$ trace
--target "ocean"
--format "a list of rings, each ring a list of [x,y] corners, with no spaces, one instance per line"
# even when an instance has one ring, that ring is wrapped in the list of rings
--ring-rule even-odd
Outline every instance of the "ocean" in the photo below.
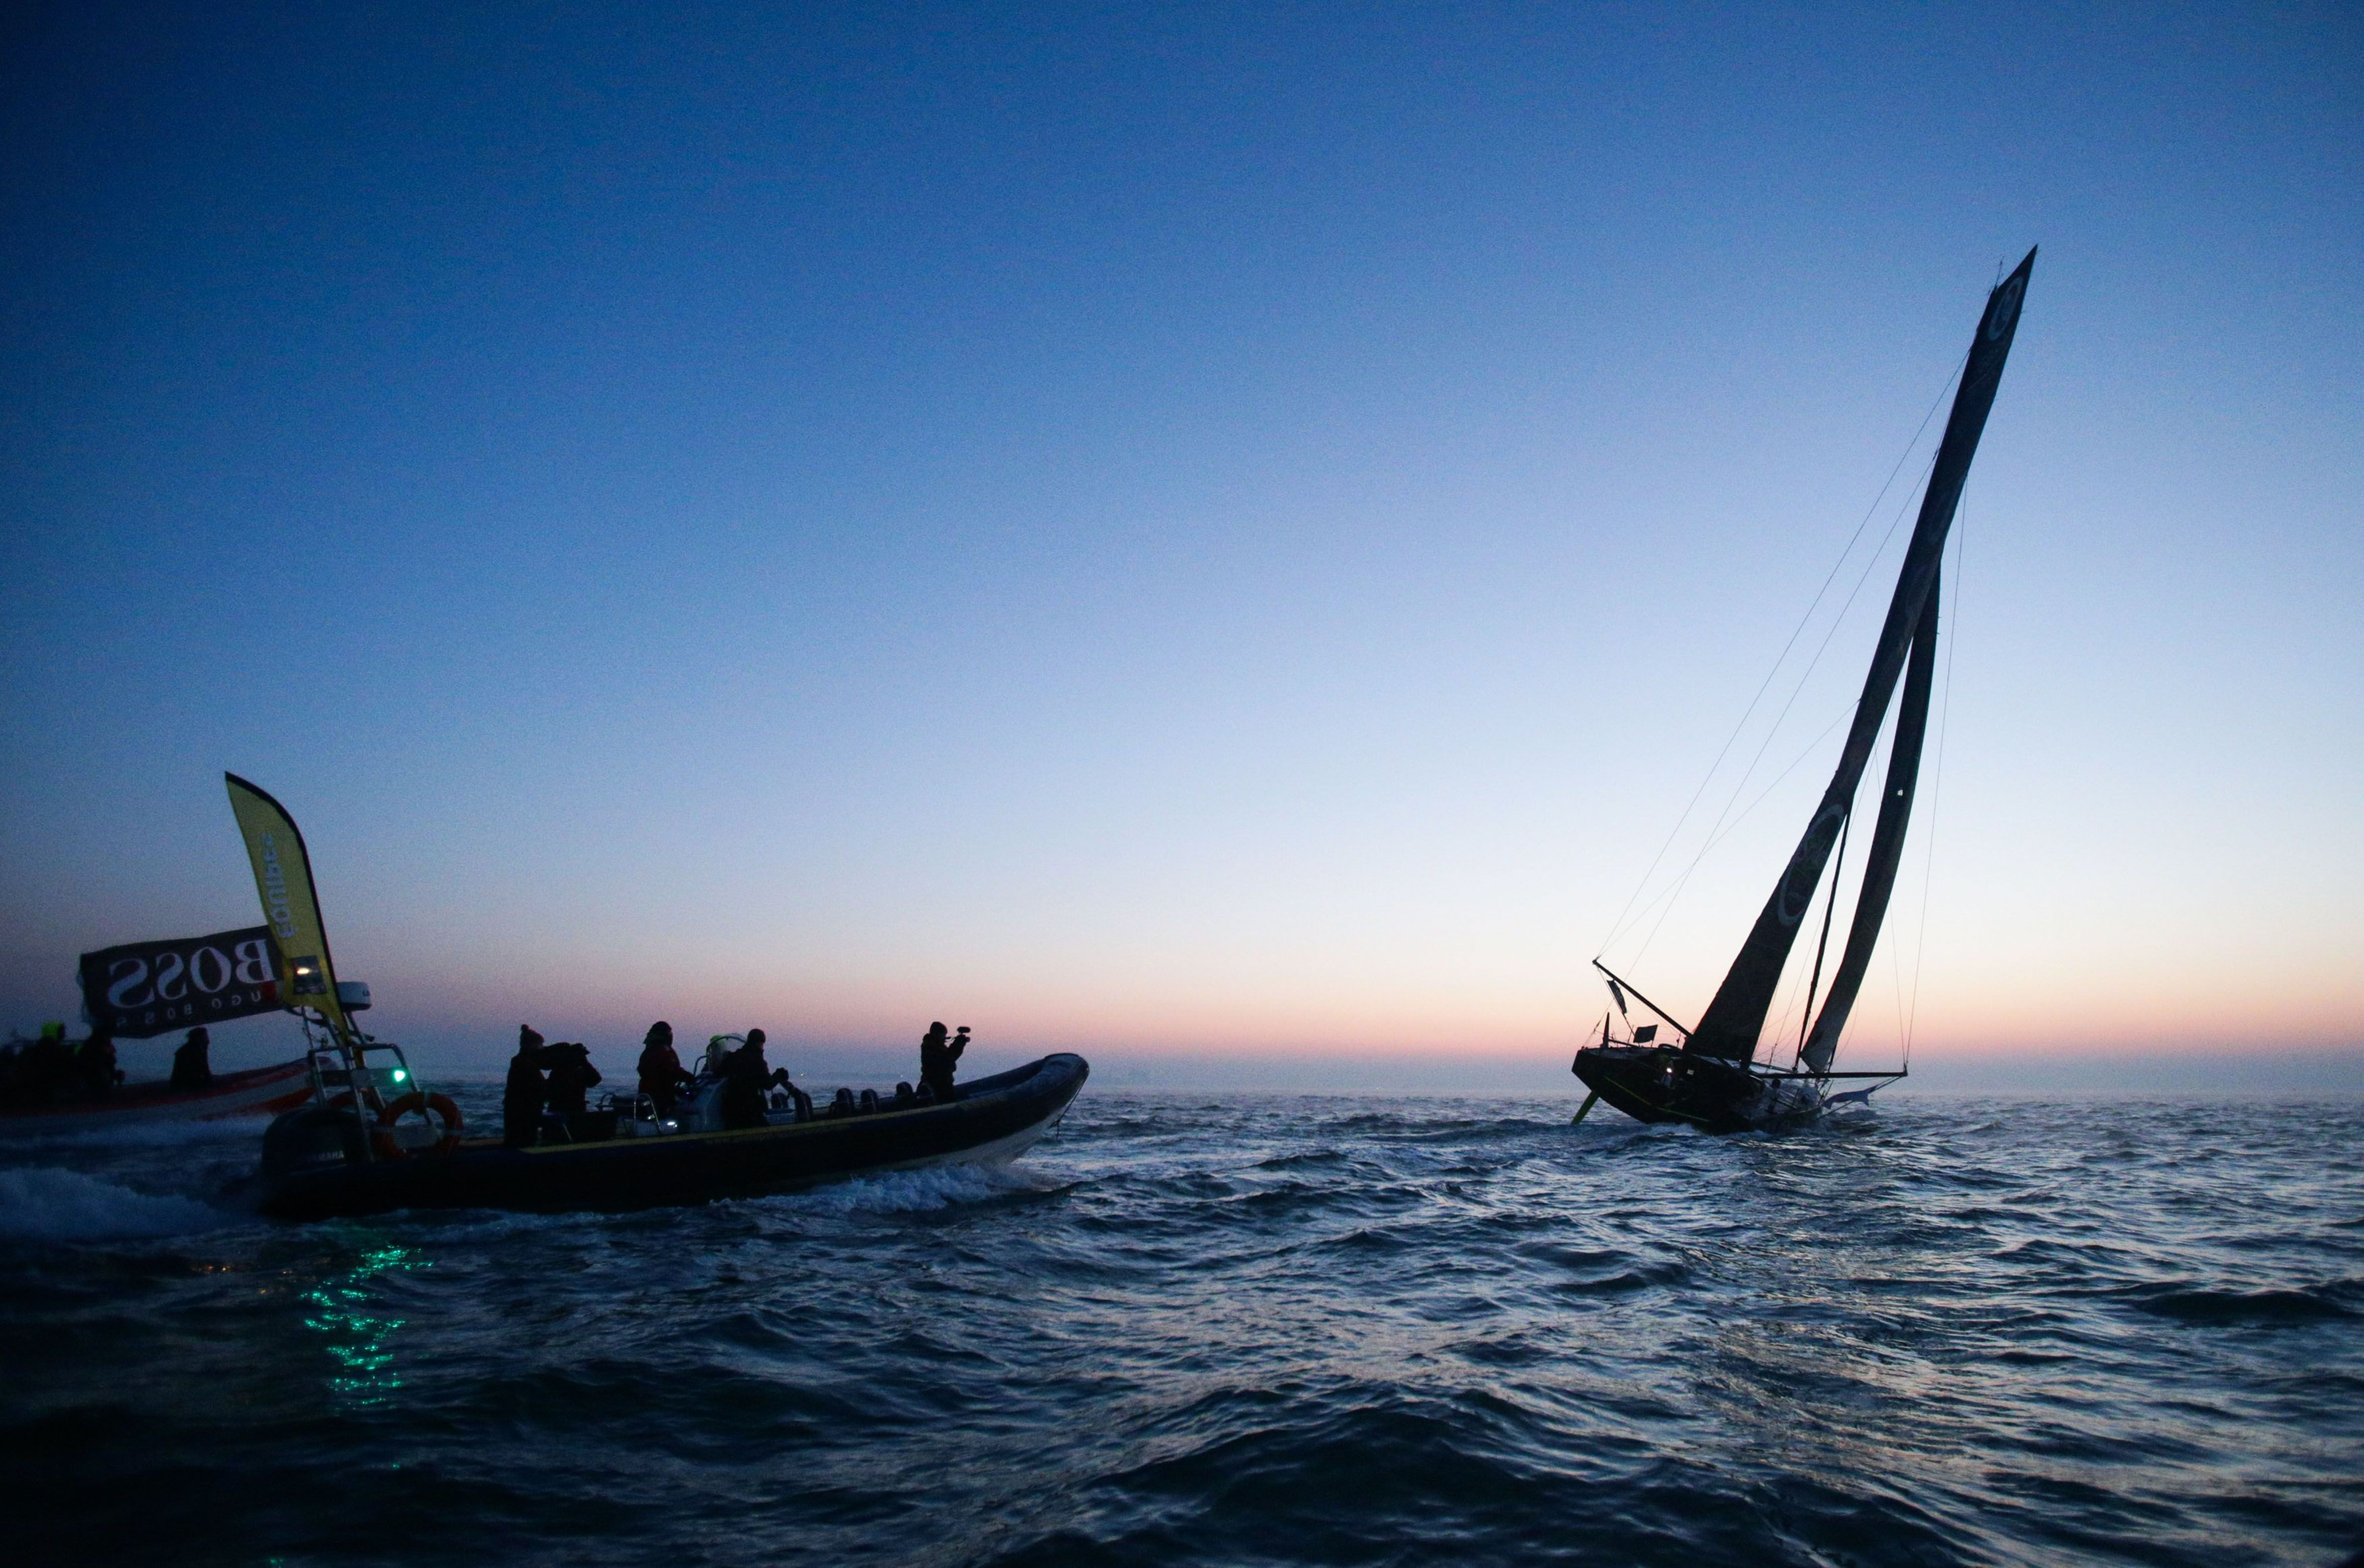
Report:
[[[1088,1087],[1054,1137],[1010,1168],[894,1174],[772,1198],[620,1215],[436,1214],[305,1225],[256,1221],[213,1201],[255,1154],[254,1122],[114,1141],[61,1139],[0,1148],[0,1416],[11,1562],[334,1563],[1484,1564],[2333,1564],[2364,1543],[2364,1101],[1884,1098],[1879,1115],[1789,1134],[1714,1139],[1596,1113],[1571,1129],[1573,1101],[1104,1093]],[[476,1085],[462,1102],[488,1125],[497,1090]]]

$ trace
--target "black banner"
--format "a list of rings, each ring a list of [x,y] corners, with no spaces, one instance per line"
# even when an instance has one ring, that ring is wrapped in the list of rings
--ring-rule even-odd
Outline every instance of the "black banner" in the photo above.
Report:
[[[103,1027],[117,1038],[144,1038],[176,1029],[281,1009],[282,964],[268,926],[194,938],[122,945],[82,955],[80,972],[85,1010],[95,1029]]]

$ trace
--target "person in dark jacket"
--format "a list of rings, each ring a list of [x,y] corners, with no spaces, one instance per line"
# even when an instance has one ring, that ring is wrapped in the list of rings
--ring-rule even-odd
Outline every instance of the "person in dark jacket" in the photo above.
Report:
[[[670,1023],[661,1020],[652,1025],[644,1039],[644,1048],[638,1062],[638,1092],[651,1099],[660,1118],[671,1115],[683,1091],[695,1085],[695,1077],[684,1069],[676,1052]]]
[[[195,1092],[209,1087],[213,1078],[209,1064],[209,1032],[204,1026],[190,1029],[184,1042],[174,1052],[171,1086],[175,1092]]]
[[[504,1142],[513,1148],[529,1146],[536,1141],[547,1098],[547,1085],[543,1072],[547,1060],[543,1037],[528,1026],[520,1026],[518,1051],[509,1064],[503,1098]]]
[[[77,1051],[76,1063],[84,1092],[93,1098],[109,1097],[125,1074],[119,1070],[111,1030],[106,1025],[94,1026],[92,1033]]]
[[[786,1069],[771,1070],[764,1057],[765,1032],[759,1029],[748,1030],[743,1046],[726,1059],[722,1071],[723,1085],[719,1107],[725,1129],[761,1128],[769,1125],[765,1113],[765,1097],[770,1087],[789,1084]]]
[[[63,1023],[54,1021],[43,1024],[38,1040],[25,1048],[21,1064],[23,1097],[30,1103],[50,1104],[72,1095],[78,1082],[74,1048],[65,1040]]]
[[[548,1048],[547,1103],[551,1111],[563,1115],[580,1115],[587,1110],[587,1091],[603,1081],[598,1070],[589,1062],[586,1046],[581,1042],[560,1042]]]
[[[922,1088],[937,1103],[950,1103],[955,1098],[954,1079],[957,1061],[967,1046],[970,1030],[965,1027],[961,1028],[957,1040],[947,1040],[946,1025],[938,1020],[932,1024],[920,1042]]]

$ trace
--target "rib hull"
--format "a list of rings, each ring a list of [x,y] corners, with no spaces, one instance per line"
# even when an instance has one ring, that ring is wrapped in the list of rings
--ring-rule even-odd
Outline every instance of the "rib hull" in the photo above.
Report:
[[[106,1098],[0,1109],[0,1137],[36,1136],[108,1130],[243,1115],[275,1114],[303,1103],[311,1094],[305,1062],[301,1060],[269,1067],[216,1074],[207,1089],[179,1091],[163,1083],[142,1083],[120,1086]]]
[[[763,1128],[510,1148],[490,1141],[468,1141],[450,1151],[362,1162],[350,1158],[260,1176],[260,1209],[273,1217],[300,1219],[373,1214],[405,1208],[487,1207],[534,1211],[623,1210],[782,1191],[852,1175],[949,1164],[998,1162],[1019,1154],[1054,1127],[1086,1081],[1088,1066],[1080,1056],[1062,1053],[963,1087],[955,1103],[799,1121],[782,1120]]]

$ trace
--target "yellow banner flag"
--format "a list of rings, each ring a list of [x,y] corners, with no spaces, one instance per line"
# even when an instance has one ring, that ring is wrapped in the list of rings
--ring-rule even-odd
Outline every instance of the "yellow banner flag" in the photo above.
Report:
[[[350,1027],[337,995],[334,972],[307,853],[301,835],[285,809],[270,795],[240,776],[225,773],[228,792],[250,855],[265,918],[284,962],[283,998],[289,1007],[309,1007],[321,1012],[340,1034]]]

